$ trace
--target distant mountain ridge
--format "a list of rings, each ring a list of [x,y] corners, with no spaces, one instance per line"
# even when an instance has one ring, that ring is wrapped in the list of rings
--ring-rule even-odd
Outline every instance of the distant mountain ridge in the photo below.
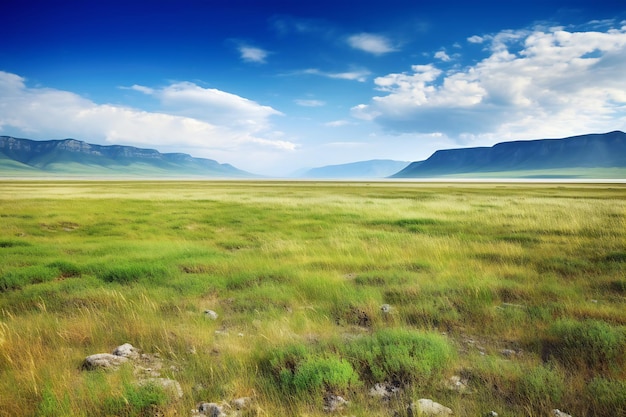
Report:
[[[482,147],[440,150],[425,160],[412,163],[402,170],[390,177],[395,178],[414,178],[514,172],[536,172],[553,170],[562,172],[598,168],[626,168],[626,133],[618,131],[601,134],[590,134],[558,139],[545,139],[522,141],[503,142],[490,147]]]
[[[332,165],[314,168],[308,170],[297,176],[303,178],[336,179],[383,178],[387,177],[395,173],[409,165],[410,161],[380,160],[370,160],[368,161],[362,161],[344,164]]]
[[[0,171],[29,174],[96,175],[130,175],[233,177],[241,178],[256,176],[250,173],[240,170],[229,164],[222,164],[210,159],[196,158],[184,153],[161,153],[156,150],[117,145],[97,145],[74,139],[49,140],[41,141],[5,136],[0,136]]]

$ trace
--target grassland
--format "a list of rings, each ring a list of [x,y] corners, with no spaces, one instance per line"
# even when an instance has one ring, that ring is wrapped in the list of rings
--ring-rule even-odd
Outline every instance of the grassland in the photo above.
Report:
[[[456,416],[479,416],[494,409],[501,416],[548,416],[555,407],[575,416],[626,416],[626,185],[615,184],[480,184],[239,182],[0,181],[0,416],[187,416],[197,403],[253,396],[254,404],[244,415],[272,416],[323,415],[323,396],[332,392],[352,401],[344,416],[403,416],[410,399],[431,398],[453,409]],[[108,351],[126,342],[165,360],[164,375],[181,382],[184,398],[170,399],[157,389],[140,389],[129,366],[116,372],[84,371],[80,366],[87,355]],[[368,391],[376,382],[402,388],[389,402],[369,396]],[[451,376],[458,376],[468,385],[465,391],[449,389]],[[208,308],[220,314],[217,320],[209,320],[203,313]]]

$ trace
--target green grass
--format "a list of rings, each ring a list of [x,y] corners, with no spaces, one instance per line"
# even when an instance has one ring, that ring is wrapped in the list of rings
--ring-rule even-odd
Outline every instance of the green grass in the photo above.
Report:
[[[494,410],[501,416],[548,416],[555,407],[575,416],[624,415],[626,364],[626,187],[622,184],[384,183],[221,181],[0,181],[0,416],[32,416],[185,415],[200,402],[221,402],[248,395],[255,400],[247,415],[323,415],[323,396],[338,393],[351,401],[347,415],[403,415],[411,399],[430,398],[452,408],[457,416],[476,416]],[[109,373],[80,370],[86,355],[110,351],[126,342],[164,359],[163,376],[180,382],[185,396],[175,402],[153,386],[138,386],[131,368]],[[403,388],[401,394],[387,403],[367,395],[376,382]],[[470,394],[449,390],[447,381],[455,374],[468,381]],[[216,311],[220,318],[211,321],[203,314],[207,308]],[[515,356],[503,356],[502,349],[515,349]],[[389,313],[381,310],[382,303],[391,305]]]

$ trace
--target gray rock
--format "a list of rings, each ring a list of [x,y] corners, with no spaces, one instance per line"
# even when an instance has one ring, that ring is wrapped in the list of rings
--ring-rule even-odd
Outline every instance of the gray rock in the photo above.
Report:
[[[483,416],[488,417],[498,417],[498,413],[494,411],[491,411],[487,413]]]
[[[389,304],[384,304],[382,306],[381,304],[380,310],[383,312],[381,313],[387,314],[391,312],[392,308]]]
[[[513,357],[517,355],[517,353],[515,350],[509,349],[504,349],[500,351],[501,355],[502,355],[505,357],[509,358]]]
[[[215,403],[201,403],[198,407],[198,412],[202,415],[213,417],[223,417],[227,415],[223,412],[222,407]]]
[[[552,410],[552,414],[556,417],[572,417],[572,416],[568,414],[557,409],[553,409],[555,410]]]
[[[412,402],[407,409],[407,413],[409,417],[426,416],[443,416],[452,415],[453,413],[451,409],[440,404],[430,399],[420,399],[416,402]]]
[[[461,393],[469,393],[470,391],[468,386],[468,382],[466,379],[462,379],[459,375],[454,375],[449,379],[448,384],[448,389]]]
[[[219,316],[218,315],[215,311],[211,310],[205,310],[204,313],[206,317],[212,320],[216,320]]]
[[[96,354],[86,357],[83,364],[83,368],[89,370],[99,369],[114,370],[118,368],[121,365],[128,361],[127,357],[120,356],[106,353],[99,353],[101,354]]]
[[[237,410],[241,410],[246,409],[249,407],[252,401],[252,398],[248,397],[240,397],[242,398],[238,398],[231,401],[231,405]]]
[[[382,400],[389,400],[399,392],[401,389],[391,384],[381,383],[377,383],[370,389],[369,394],[370,396],[379,398]]]
[[[113,355],[128,358],[136,358],[140,355],[138,349],[134,348],[130,343],[126,343],[124,344],[119,346],[113,351]]]
[[[144,380],[140,380],[137,385],[143,386],[152,384],[156,386],[160,387],[169,395],[174,398],[183,398],[183,391],[181,385],[176,381],[171,379],[165,378],[149,378]]]
[[[341,396],[329,394],[324,397],[324,411],[330,413],[337,411],[342,409],[350,403]]]

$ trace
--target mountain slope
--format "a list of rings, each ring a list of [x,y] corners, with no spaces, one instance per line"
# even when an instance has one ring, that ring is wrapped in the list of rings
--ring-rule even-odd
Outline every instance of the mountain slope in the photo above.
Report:
[[[558,139],[545,139],[526,141],[516,141],[499,143],[491,147],[440,150],[424,161],[414,162],[391,177],[398,178],[412,178],[446,176],[461,176],[471,174],[485,175],[503,173],[512,176],[524,176],[524,172],[531,176],[542,176],[543,171],[547,177],[551,174],[558,176],[579,176],[577,172],[584,176],[584,172],[594,169],[617,168],[626,168],[626,133],[619,131],[602,134],[591,134]]]
[[[254,177],[254,175],[236,168],[228,164],[221,164],[213,160],[193,157],[180,153],[161,153],[156,150],[117,145],[106,146],[91,144],[73,139],[40,141],[0,136],[0,174],[17,174],[21,173],[33,175],[41,174],[84,175],[104,175],[108,176],[123,175],[226,177]]]
[[[391,175],[406,167],[410,163],[405,161],[383,160],[372,160],[336,165],[332,165],[310,169],[298,176],[302,178],[323,178],[327,179],[334,178],[338,179],[343,178],[383,178]]]

